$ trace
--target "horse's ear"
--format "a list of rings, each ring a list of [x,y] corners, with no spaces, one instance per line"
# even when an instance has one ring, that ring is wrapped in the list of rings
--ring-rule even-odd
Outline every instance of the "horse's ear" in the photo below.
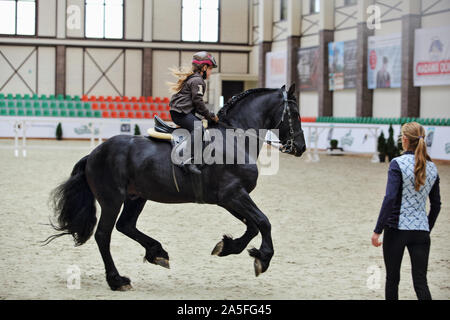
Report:
[[[293,96],[295,92],[295,83],[293,83],[290,87],[288,91],[288,95]]]
[[[281,88],[282,91],[285,91],[286,89],[286,85],[283,85]]]

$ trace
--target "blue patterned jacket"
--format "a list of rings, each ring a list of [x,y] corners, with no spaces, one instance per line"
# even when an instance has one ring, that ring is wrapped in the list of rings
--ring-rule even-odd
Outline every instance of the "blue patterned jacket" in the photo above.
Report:
[[[402,230],[414,230],[431,231],[440,211],[441,206],[439,184],[440,179],[435,164],[427,160],[426,173],[426,180],[425,185],[421,187],[419,191],[415,191],[414,186],[414,164],[415,158],[413,152],[406,152],[401,156],[396,158],[391,161],[388,173],[388,179],[386,192],[374,232],[381,234],[384,227],[390,227]],[[430,211],[428,217],[426,211],[426,201],[428,196],[430,200]]]

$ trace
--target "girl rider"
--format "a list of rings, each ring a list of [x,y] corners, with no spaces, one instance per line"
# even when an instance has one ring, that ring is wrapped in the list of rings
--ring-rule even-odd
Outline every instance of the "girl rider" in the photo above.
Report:
[[[195,53],[192,62],[192,67],[188,70],[172,70],[173,75],[178,78],[177,83],[169,83],[171,92],[174,93],[169,104],[172,121],[179,126],[188,130],[192,133],[194,129],[194,122],[201,120],[194,114],[197,113],[209,120],[216,122],[218,121],[218,117],[207,109],[203,100],[204,93],[206,92],[206,84],[204,80],[208,79],[211,73],[213,68],[217,68],[217,63],[212,55],[205,51]],[[193,156],[184,163],[189,171],[195,174],[201,174],[199,168],[193,163]],[[194,147],[193,142],[194,139],[191,139],[191,153],[193,154]]]

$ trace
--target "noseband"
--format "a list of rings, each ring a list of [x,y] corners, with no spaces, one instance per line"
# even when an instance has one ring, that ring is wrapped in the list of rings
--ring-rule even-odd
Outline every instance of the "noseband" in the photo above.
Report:
[[[282,147],[280,148],[280,152],[290,154],[297,152],[294,142],[295,138],[299,135],[303,133],[302,129],[296,133],[294,132],[293,123],[289,102],[293,103],[298,106],[296,101],[292,99],[288,99],[288,95],[286,91],[283,91],[283,105],[284,103],[283,112],[281,118],[278,122],[277,126],[273,129],[278,129],[284,121],[285,114],[287,113],[288,115],[289,133],[289,137],[285,143],[282,143]]]

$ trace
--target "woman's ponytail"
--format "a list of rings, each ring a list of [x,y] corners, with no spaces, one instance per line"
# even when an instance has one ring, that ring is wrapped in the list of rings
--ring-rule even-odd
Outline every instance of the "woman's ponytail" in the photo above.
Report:
[[[169,90],[171,94],[178,93],[182,88],[184,83],[188,78],[190,76],[197,72],[200,72],[202,66],[193,65],[190,67],[186,66],[179,68],[170,68],[169,70],[173,76],[177,78],[177,82],[173,83],[174,82],[167,82],[165,83],[169,86]]]
[[[421,186],[425,185],[426,177],[426,163],[431,160],[427,152],[427,147],[425,141],[425,131],[423,127],[419,124],[415,122],[405,124],[402,128],[402,132],[404,136],[408,139],[409,143],[409,150],[414,151],[415,155],[415,165],[414,169],[415,179],[415,190],[419,191]]]
[[[173,68],[169,69],[171,72],[173,76],[177,78],[177,79],[176,83],[170,82],[165,83],[169,86],[169,88],[171,94],[179,92],[182,88],[184,83],[188,77],[195,73],[194,72],[193,68],[183,67],[179,69]]]
[[[415,176],[415,191],[419,191],[421,186],[425,184],[426,176],[426,162],[431,160],[427,153],[427,149],[425,141],[423,136],[420,136],[417,145],[415,152],[415,166],[414,170]]]

